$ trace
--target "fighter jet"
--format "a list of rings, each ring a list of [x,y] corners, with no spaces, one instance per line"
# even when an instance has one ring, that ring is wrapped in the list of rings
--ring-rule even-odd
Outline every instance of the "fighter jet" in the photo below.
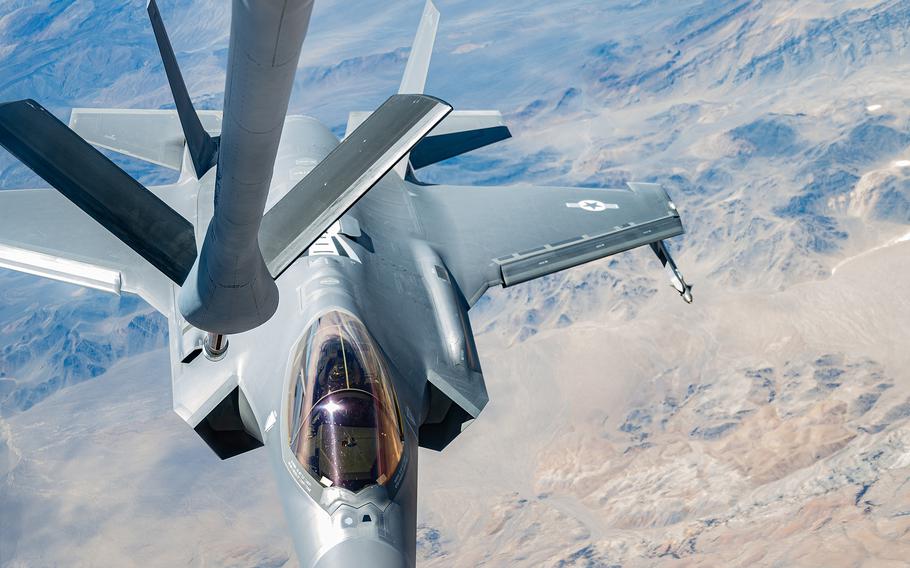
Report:
[[[415,566],[418,447],[442,451],[479,415],[488,399],[468,312],[490,286],[511,286],[637,247],[651,245],[683,299],[691,302],[691,291],[671,257],[664,240],[684,233],[679,211],[660,185],[633,182],[620,189],[545,187],[461,187],[421,183],[420,169],[511,137],[499,111],[454,111],[446,102],[423,93],[440,12],[427,2],[398,91],[372,112],[352,112],[342,141],[313,117],[287,115],[289,96],[313,6],[313,0],[233,0],[223,111],[195,111],[155,0],[146,7],[176,106],[176,110],[73,109],[67,126],[32,99],[0,104],[0,143],[54,188],[0,191],[0,266],[111,292],[137,294],[168,318],[174,410],[222,460],[260,448],[274,472],[300,565],[326,568],[345,566]],[[103,148],[181,172],[175,184],[145,188],[94,148]]]

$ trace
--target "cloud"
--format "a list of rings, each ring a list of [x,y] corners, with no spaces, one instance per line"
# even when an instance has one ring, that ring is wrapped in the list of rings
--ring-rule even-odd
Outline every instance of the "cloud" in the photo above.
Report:
[[[465,54],[488,47],[493,42],[489,42],[477,43],[468,43],[460,45],[453,50],[452,54],[458,55]]]

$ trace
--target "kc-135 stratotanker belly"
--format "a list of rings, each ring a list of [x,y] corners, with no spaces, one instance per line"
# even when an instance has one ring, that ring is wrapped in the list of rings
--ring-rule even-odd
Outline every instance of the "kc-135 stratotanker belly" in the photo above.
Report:
[[[54,188],[0,192],[0,266],[116,293],[137,293],[168,318],[174,409],[223,460],[259,448],[269,456],[301,566],[415,566],[418,447],[441,451],[483,410],[488,398],[467,312],[490,286],[509,286],[649,244],[685,302],[692,302],[691,290],[671,256],[665,239],[684,233],[677,207],[659,185],[634,183],[619,189],[514,186],[464,187],[421,183],[419,169],[508,138],[510,133],[497,111],[453,111],[445,101],[422,94],[440,13],[427,2],[398,92],[372,112],[352,112],[342,141],[314,118],[285,115],[313,0],[234,0],[223,111],[195,111],[154,0],[147,9],[175,102],[176,110],[73,109],[68,126],[31,99],[0,104],[0,143]],[[145,188],[92,147],[104,148],[182,172],[176,184]]]

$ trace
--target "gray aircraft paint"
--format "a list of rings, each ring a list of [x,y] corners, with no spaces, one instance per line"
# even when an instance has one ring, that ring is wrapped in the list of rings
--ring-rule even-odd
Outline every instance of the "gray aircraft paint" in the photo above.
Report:
[[[407,162],[399,173],[389,162],[384,174],[338,219],[327,215],[315,244],[287,264],[274,281],[274,314],[259,325],[230,336],[227,351],[218,358],[203,355],[206,332],[188,321],[180,307],[181,288],[135,250],[53,190],[0,191],[0,266],[118,293],[135,292],[168,317],[174,410],[223,458],[263,446],[274,473],[301,566],[415,566],[418,446],[442,451],[483,410],[488,398],[467,312],[489,286],[507,286],[643,245],[651,245],[681,296],[689,302],[692,295],[663,241],[684,232],[677,209],[664,191],[655,184],[633,184],[623,189],[512,187],[462,187],[420,184]],[[296,375],[295,360],[314,321],[337,311],[362,322],[381,358],[396,400],[404,451],[390,476],[355,492],[326,482],[309,473],[290,448],[291,385]],[[88,142],[182,171],[178,183],[148,190],[191,224],[198,244],[215,237],[210,220],[238,208],[247,238],[256,243],[262,211],[268,217],[339,146],[339,139],[313,118],[267,114],[262,120],[269,128],[268,150],[275,160],[253,165],[223,146],[215,168],[199,177],[175,111],[99,110],[75,109],[69,125]],[[411,149],[424,165],[453,155],[448,140],[465,152],[508,136],[499,113],[455,111]],[[230,141],[245,124],[229,117],[237,101],[221,112],[198,113],[208,134]],[[214,193],[230,186],[222,172],[231,172],[234,181],[267,190],[226,205]],[[429,53],[417,51],[413,74],[403,84],[423,86]],[[275,39],[268,12],[264,14],[258,40]],[[277,62],[296,61],[295,42],[288,40]],[[348,136],[369,114],[352,112]],[[231,95],[263,88],[252,78]],[[232,30],[232,51],[244,32]],[[421,30],[435,28],[435,21],[423,21]],[[228,75],[251,78],[242,68]],[[295,3],[308,16],[311,6]],[[425,36],[414,44],[433,45]],[[436,18],[430,4],[424,17]],[[249,242],[237,243],[247,255]],[[235,9],[254,9],[237,1]]]
[[[266,321],[278,306],[277,290],[260,252],[257,237],[269,190],[271,177],[297,64],[313,7],[313,0],[258,0],[254,3],[233,0],[222,128],[219,145],[215,195],[218,205],[210,222],[196,262],[179,297],[180,310],[196,326],[213,332],[226,333],[249,329]]]

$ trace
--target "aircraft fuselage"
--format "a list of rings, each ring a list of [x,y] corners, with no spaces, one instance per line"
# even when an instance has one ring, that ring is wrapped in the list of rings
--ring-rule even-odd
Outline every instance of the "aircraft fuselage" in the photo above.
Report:
[[[357,558],[369,559],[376,566],[414,565],[415,552],[418,443],[420,426],[429,410],[428,370],[439,366],[439,360],[447,357],[446,325],[439,326],[438,303],[447,301],[431,289],[443,268],[422,237],[421,229],[409,201],[409,184],[392,171],[278,279],[280,304],[274,316],[262,326],[247,332],[230,336],[227,351],[217,362],[201,355],[184,364],[187,354],[198,348],[200,331],[184,324],[177,309],[170,315],[175,410],[192,425],[232,387],[238,387],[256,423],[246,425],[266,446],[302,566],[361,565]],[[358,491],[327,485],[295,457],[290,445],[292,383],[300,365],[299,352],[306,349],[307,333],[321,317],[338,311],[362,322],[380,352],[395,398],[403,451],[393,472],[381,483],[369,483]],[[273,204],[338,143],[327,128],[307,117],[288,117],[275,166],[269,204]],[[456,313],[456,326],[465,332],[466,306],[453,294],[443,312]],[[198,199],[197,226],[206,227],[207,199]],[[210,402],[200,405],[197,397],[206,396],[204,384],[227,385],[208,395]],[[198,182],[190,178],[183,183],[211,184],[210,174]],[[471,338],[460,337],[461,344],[473,347]],[[211,188],[200,188],[200,197],[211,192]],[[386,565],[375,562],[388,557]]]

